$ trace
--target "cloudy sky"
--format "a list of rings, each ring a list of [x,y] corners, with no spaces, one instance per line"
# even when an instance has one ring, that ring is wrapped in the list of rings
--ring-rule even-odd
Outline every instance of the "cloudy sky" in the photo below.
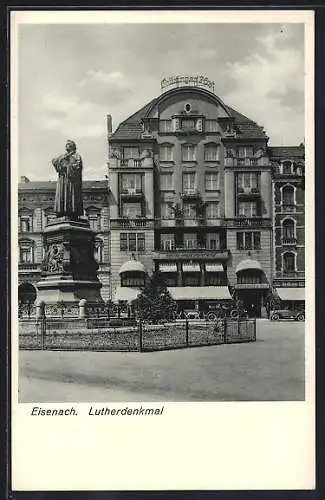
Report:
[[[28,176],[31,180],[56,179],[50,159],[62,152],[67,138],[73,138],[84,161],[84,179],[103,179],[106,172],[107,151],[106,134],[106,114],[112,114],[114,130],[119,123],[160,93],[160,82],[163,77],[176,74],[203,74],[215,81],[215,93],[228,104],[265,127],[271,145],[298,145],[304,138],[304,28],[302,24],[191,24],[156,24],[20,25],[18,35],[19,51],[18,64],[19,174]]]

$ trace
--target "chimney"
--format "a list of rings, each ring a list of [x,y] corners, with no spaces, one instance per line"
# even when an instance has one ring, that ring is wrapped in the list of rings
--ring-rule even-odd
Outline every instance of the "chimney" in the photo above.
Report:
[[[26,183],[30,182],[29,178],[25,176],[20,176],[20,183]]]
[[[112,133],[112,117],[109,113],[107,116],[107,132],[109,138]]]

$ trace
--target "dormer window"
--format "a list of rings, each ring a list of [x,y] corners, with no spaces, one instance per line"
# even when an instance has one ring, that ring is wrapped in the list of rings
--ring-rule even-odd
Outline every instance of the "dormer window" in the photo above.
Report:
[[[239,147],[238,150],[238,157],[241,158],[249,158],[253,157],[253,147],[249,146],[245,146],[243,147]]]
[[[138,159],[140,158],[140,154],[139,149],[138,147],[124,147],[123,150],[123,158],[126,159]]]
[[[206,120],[205,123],[205,131],[208,132],[214,132],[212,133],[218,132],[218,127],[217,120]]]
[[[196,127],[196,120],[187,118],[186,119],[182,119],[181,124],[182,130],[186,131],[190,130],[194,130]]]
[[[159,132],[162,133],[168,133],[172,132],[172,120],[160,120],[159,123]]]

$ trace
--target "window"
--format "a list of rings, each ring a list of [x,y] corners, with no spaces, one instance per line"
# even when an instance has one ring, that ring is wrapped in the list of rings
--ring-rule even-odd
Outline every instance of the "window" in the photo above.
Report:
[[[191,130],[195,129],[196,123],[197,122],[193,119],[182,119],[181,124],[182,130]]]
[[[257,215],[257,203],[253,201],[254,202],[248,201],[240,201],[238,204],[238,214],[239,216],[252,217],[256,217]]]
[[[208,233],[206,236],[206,243],[205,245],[207,249],[214,250],[219,250],[220,248],[220,234],[218,233]]]
[[[219,217],[219,203],[217,202],[210,202],[212,203],[207,203],[206,208],[206,218],[209,219],[215,219]]]
[[[237,277],[237,283],[240,284],[257,284],[261,283],[261,273],[257,271],[251,270],[247,271],[242,271]]]
[[[194,205],[189,203],[184,203],[183,208],[183,210],[184,218],[189,219],[195,219],[196,217],[196,209]]]
[[[168,203],[161,203],[160,210],[161,218],[166,219],[173,219],[174,217],[174,213],[173,211]]]
[[[175,241],[174,234],[161,234],[160,239],[160,241],[161,249],[167,251],[173,250],[175,247]]]
[[[216,132],[218,131],[218,127],[217,120],[206,120],[205,123],[205,131],[208,132]]]
[[[284,161],[282,164],[282,174],[287,175],[292,173],[292,162],[290,161]]]
[[[241,158],[251,158],[253,155],[253,147],[249,146],[244,146],[246,147],[239,147],[238,150],[238,156]]]
[[[208,191],[215,191],[219,190],[219,173],[217,172],[209,172],[205,173],[205,190]]]
[[[185,233],[184,236],[184,247],[189,249],[193,249],[197,248],[197,235],[194,233]]]
[[[283,230],[283,238],[289,239],[293,239],[295,236],[295,230],[294,221],[291,219],[285,219],[282,224]]]
[[[56,215],[52,208],[47,208],[49,209],[44,210],[44,226],[46,226],[50,223],[56,219]]]
[[[134,203],[128,202],[123,202],[122,207],[122,216],[131,219],[133,219],[137,217],[142,215],[142,207],[141,202],[132,202]]]
[[[33,263],[34,259],[33,244],[33,242],[28,240],[23,242],[19,242],[19,262],[22,263]]]
[[[94,209],[90,208],[86,210],[86,215],[87,215],[90,226],[91,229],[96,232],[101,230],[101,218],[99,209],[93,208]]]
[[[138,251],[140,252],[145,250],[145,234],[143,233],[120,233],[120,251],[126,251],[133,252]]]
[[[219,153],[220,149],[218,145],[214,144],[206,144],[204,148],[204,160],[207,161],[219,161]]]
[[[100,263],[103,262],[103,241],[98,239],[99,240],[95,240],[94,253],[94,257],[96,261],[96,262]]]
[[[292,186],[284,186],[282,190],[282,204],[285,205],[294,205],[294,187]]]
[[[237,249],[240,250],[249,250],[253,249],[258,250],[260,249],[260,232],[237,232]]]
[[[124,147],[123,150],[123,158],[126,159],[138,159],[140,156],[139,148],[137,147],[133,147]]]
[[[33,230],[33,222],[32,213],[28,210],[24,209],[26,210],[21,210],[19,213],[19,228],[20,232],[32,232]]]
[[[160,176],[160,190],[163,191],[173,191],[174,186],[173,185],[173,174],[171,173],[162,173]]]
[[[159,132],[164,133],[172,132],[172,120],[160,120],[159,123]]]
[[[142,175],[140,174],[135,174],[131,173],[129,174],[122,174],[121,177],[121,184],[122,192],[130,190],[135,190],[139,192],[141,192],[142,188]]]
[[[210,273],[206,273],[205,280],[205,284],[208,286],[214,286],[212,285],[218,286],[222,285],[224,282],[224,278],[223,273],[212,273],[208,272]]]
[[[182,145],[182,161],[196,161],[196,146],[193,144],[186,144]]]
[[[195,190],[196,188],[196,177],[195,173],[191,173],[183,173],[183,192]]]
[[[294,272],[295,270],[295,254],[290,252],[283,254],[283,271],[286,272]]]
[[[163,144],[159,146],[159,160],[162,161],[173,161],[173,145],[169,144]]]
[[[258,174],[254,172],[250,172],[246,173],[238,173],[238,188],[245,189],[247,188],[252,189],[257,189],[258,187]]]
[[[136,277],[130,276],[122,276],[121,279],[121,287],[143,287],[144,285],[144,277],[134,276]]]

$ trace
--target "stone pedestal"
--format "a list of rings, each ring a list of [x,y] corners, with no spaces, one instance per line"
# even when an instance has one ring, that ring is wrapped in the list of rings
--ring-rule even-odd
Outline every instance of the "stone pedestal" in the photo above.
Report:
[[[101,284],[97,276],[98,265],[94,257],[94,235],[86,218],[81,217],[77,220],[71,220],[67,217],[59,217],[50,223],[43,232],[45,253],[43,265],[42,279],[37,283],[38,293],[38,300],[43,301],[46,306],[53,304],[63,303],[71,312],[75,310],[78,317],[78,305],[81,299],[85,299],[90,303],[104,303],[100,293]]]

